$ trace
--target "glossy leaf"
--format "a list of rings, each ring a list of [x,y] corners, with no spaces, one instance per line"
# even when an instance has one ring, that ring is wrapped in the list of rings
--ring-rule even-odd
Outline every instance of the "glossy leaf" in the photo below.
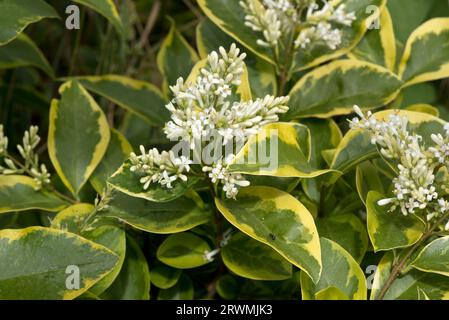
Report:
[[[114,2],[113,0],[72,0],[75,2],[81,4],[90,8],[101,14],[103,16],[113,25],[119,34],[123,34],[124,30],[123,24]]]
[[[222,200],[216,199],[215,202],[219,210],[230,223],[252,238],[270,246],[291,263],[303,270],[312,277],[315,282],[319,280],[321,269],[321,253],[318,235],[312,215],[297,199],[286,193],[270,187],[249,187],[240,190],[237,200],[232,199]]]
[[[233,161],[230,165],[230,171],[253,175],[261,175],[283,177],[312,178],[329,173],[338,173],[327,170],[320,170],[315,168],[309,163],[311,146],[310,133],[307,127],[303,125],[294,123],[275,123],[264,126],[257,135],[251,136],[246,144],[239,152]]]
[[[148,267],[148,263],[143,253],[138,245],[131,237],[126,237],[126,256],[119,274],[113,283],[100,297],[101,299],[120,300],[148,300],[150,297],[150,275]]]
[[[169,112],[165,107],[166,101],[159,89],[150,83],[136,80],[127,77],[116,75],[105,75],[99,76],[76,77],[72,78],[80,82],[87,89],[111,101],[121,107],[137,115],[148,122],[153,125],[162,126],[169,118]]]
[[[119,192],[114,192],[108,208],[102,211],[99,215],[118,219],[138,229],[149,232],[163,234],[168,234],[186,231],[209,221],[211,215],[209,211],[205,210],[201,203],[195,202],[190,195],[179,198],[173,201],[162,203],[152,202],[142,199],[131,197]]]
[[[165,38],[159,51],[157,57],[157,61],[158,67],[164,78],[164,82],[163,87],[165,95],[168,96],[169,92],[169,86],[175,85],[179,77],[186,79],[194,65],[198,62],[199,58],[195,51],[176,28],[176,23],[172,20],[170,20],[171,26],[169,33]]]
[[[423,249],[421,251],[417,257],[412,264],[413,267],[421,271],[435,273],[440,274],[445,276],[449,276],[449,235],[441,238],[434,240]]]
[[[183,272],[179,269],[174,268],[161,264],[156,266],[151,269],[151,282],[157,287],[161,289],[167,289],[175,285],[178,281],[182,273]]]
[[[205,257],[206,253],[211,251],[209,244],[201,238],[191,233],[179,233],[177,234],[171,235],[167,238],[164,241],[159,247],[157,251],[157,258],[164,263],[172,267],[183,269],[195,268],[203,265],[209,262]]]
[[[93,173],[90,178],[90,183],[100,195],[106,187],[108,178],[116,171],[129,156],[133,149],[129,142],[126,139],[120,132],[114,129],[111,129],[111,138],[109,143],[108,148],[102,160],[97,167]]]
[[[49,192],[43,191],[36,191],[37,184],[34,179],[26,176],[12,175],[0,175],[0,213],[11,212],[24,211],[33,209],[37,209],[46,211],[55,212],[61,210],[69,204]]]
[[[449,18],[436,18],[426,22],[415,30],[410,36],[405,49],[399,68],[399,74],[406,83],[407,86],[418,83],[430,81],[449,77]]]
[[[357,104],[366,108],[376,108],[392,101],[397,95],[402,84],[401,80],[389,70],[380,66],[367,62],[356,60],[338,60],[327,65],[319,67],[308,73],[300,79],[290,92],[289,111],[283,118],[287,120],[298,118],[310,117],[327,118],[338,115],[345,115],[353,112],[353,106]]]
[[[110,138],[110,132],[107,120],[102,110],[95,101],[89,94],[79,83],[70,81],[66,83],[60,88],[61,100],[53,100],[50,111],[50,122],[48,138],[48,146],[50,158],[56,171],[64,184],[73,194],[77,195],[102,159],[107,149]]]
[[[0,69],[14,68],[31,66],[39,68],[51,77],[54,77],[54,73],[52,68],[47,60],[41,51],[33,41],[26,35],[22,33],[18,35],[15,39],[7,44],[0,47]]]
[[[160,289],[157,299],[160,300],[192,300],[194,297],[194,291],[193,284],[189,277],[183,274],[175,285],[167,289]]]
[[[318,231],[321,237],[324,237],[335,242],[341,246],[359,263],[362,261],[368,247],[368,235],[366,231],[366,227],[362,223],[359,218],[352,214],[337,214],[321,219],[317,219],[317,225]]]
[[[320,291],[315,294],[315,300],[349,300],[348,296],[339,289],[335,287],[329,287]]]
[[[43,0],[23,0],[19,1],[15,0],[2,0],[0,3],[0,46],[4,45],[16,38],[28,25],[39,21],[46,18],[57,18],[58,16],[57,12]]]
[[[227,268],[239,276],[255,280],[284,280],[292,277],[292,265],[276,252],[268,246],[257,241],[249,237],[242,233],[233,234],[230,241],[223,248],[221,253],[223,261]]]
[[[167,188],[157,183],[150,184],[148,189],[144,190],[140,181],[142,174],[130,171],[131,164],[129,159],[108,179],[108,183],[112,185],[116,189],[130,196],[156,202],[167,202],[178,198],[187,192],[191,187],[197,183],[199,179],[191,176],[187,181],[178,180],[173,184],[173,188]]]
[[[349,57],[365,61],[380,65],[394,72],[396,64],[396,43],[392,20],[389,12],[387,8],[384,8],[381,13],[379,22],[380,24],[378,29],[373,29],[368,31],[357,46],[350,52]]]
[[[402,248],[410,246],[417,242],[421,237],[425,230],[425,225],[420,219],[413,215],[405,216],[401,213],[399,208],[392,212],[389,212],[391,206],[381,206],[376,202],[387,197],[375,191],[369,191],[366,202],[367,210],[367,217],[368,233],[375,251],[391,250],[397,248]]]
[[[52,221],[51,227],[59,229],[78,234],[81,232],[82,225],[85,220],[96,208],[91,204],[85,203],[78,203],[80,204],[75,204],[59,212]]]
[[[363,272],[357,263],[349,253],[336,243],[325,238],[320,238],[322,253],[323,270],[319,282],[315,284],[305,273],[301,273],[301,290],[303,300],[313,300],[316,294],[330,287],[335,287],[352,300],[367,300],[367,294],[366,280]]]
[[[5,229],[0,231],[0,275],[0,298],[5,299],[72,299],[82,294],[110,272],[119,259],[113,252],[106,248],[71,233],[58,230],[40,227],[31,227],[24,229]],[[70,275],[75,273],[68,266],[73,266],[79,270],[79,289],[68,289],[66,283],[71,283]]]

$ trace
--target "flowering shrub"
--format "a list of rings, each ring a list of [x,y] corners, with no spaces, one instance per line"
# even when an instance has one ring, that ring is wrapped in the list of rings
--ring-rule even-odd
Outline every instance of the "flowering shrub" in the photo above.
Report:
[[[288,299],[319,300],[408,299],[431,300],[447,299],[449,291],[449,104],[447,97],[449,70],[449,4],[436,0],[205,0],[191,1],[73,0],[70,7],[58,0],[4,0],[0,2],[0,288],[0,299]]]

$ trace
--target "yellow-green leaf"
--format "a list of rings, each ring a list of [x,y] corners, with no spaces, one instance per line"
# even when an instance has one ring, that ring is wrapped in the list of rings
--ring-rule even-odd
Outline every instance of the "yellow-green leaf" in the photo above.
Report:
[[[307,274],[301,272],[301,291],[303,300],[314,300],[317,293],[319,298],[321,291],[330,287],[335,287],[352,300],[367,300],[367,291],[366,280],[363,272],[358,264],[351,255],[338,244],[326,238],[320,238],[323,268],[320,280],[315,285]]]
[[[242,277],[257,280],[283,280],[291,278],[292,274],[292,265],[274,250],[268,246],[247,236],[241,232],[233,235],[229,242],[223,248],[221,253],[224,264],[234,273]]]
[[[283,118],[288,120],[296,118],[312,117],[327,118],[338,115],[344,115],[352,113],[354,105],[359,105],[365,108],[376,108],[385,104],[393,100],[397,95],[402,84],[401,80],[389,70],[383,67],[368,62],[356,60],[337,60],[327,65],[319,67],[303,76],[290,92],[289,111]]]
[[[392,249],[408,247],[417,242],[421,237],[425,230],[425,225],[420,219],[413,215],[404,216],[398,207],[394,212],[390,212],[390,205],[382,206],[378,205],[378,201],[387,197],[375,191],[370,191],[366,199],[368,232],[375,251],[391,250]]]
[[[51,226],[53,228],[64,230],[70,232],[79,234],[81,230],[82,225],[85,220],[96,208],[91,204],[85,203],[79,203],[71,206],[59,212],[52,221]]]
[[[209,244],[204,240],[192,233],[180,233],[178,234],[171,235],[162,242],[157,251],[157,258],[162,262],[172,267],[183,269],[195,268],[211,262],[206,259],[205,254],[211,251]]]
[[[23,33],[18,35],[15,39],[7,44],[0,47],[0,69],[24,67],[31,66],[39,68],[51,77],[54,77],[54,73],[52,68],[47,60],[41,51],[33,41],[26,35]]]
[[[199,58],[196,52],[184,38],[176,28],[174,20],[170,19],[171,27],[169,32],[162,44],[157,56],[157,61],[158,67],[164,78],[163,89],[165,95],[169,96],[169,86],[175,85],[178,78],[181,77],[186,78],[189,74],[194,65],[198,62]]]
[[[123,24],[120,16],[115,5],[113,0],[72,0],[75,2],[79,3],[92,9],[97,12],[103,16],[114,26],[116,30],[119,34],[123,34],[124,30]]]
[[[413,267],[421,271],[435,273],[440,274],[445,276],[449,276],[449,235],[444,237],[440,238],[433,241],[421,250],[418,256],[412,264]]]
[[[21,33],[28,25],[39,21],[45,18],[58,18],[57,12],[43,0],[2,0],[0,3],[0,46],[4,45],[11,41]]]
[[[161,289],[167,289],[173,287],[178,281],[182,273],[182,270],[170,267],[161,263],[151,268],[151,283],[157,287]]]
[[[232,199],[221,200],[216,198],[215,202],[219,210],[230,223],[252,238],[270,246],[290,262],[310,275],[315,282],[319,281],[321,270],[321,252],[318,234],[312,215],[297,199],[285,192],[269,187],[249,187],[241,190],[236,200]]]
[[[90,178],[90,183],[100,195],[106,187],[107,181],[110,176],[114,173],[129,156],[133,149],[129,142],[126,139],[120,132],[114,129],[111,129],[111,137],[108,148],[104,157],[93,173]]]
[[[134,239],[128,236],[126,238],[126,253],[124,262],[119,274],[113,283],[104,293],[100,295],[100,299],[117,300],[149,300],[150,296],[150,283],[151,279],[147,261],[142,251]]]
[[[143,190],[143,184],[139,182],[143,175],[137,172],[133,172],[130,170],[131,164],[128,159],[109,179],[108,183],[116,189],[130,196],[157,202],[165,202],[174,200],[184,194],[196,184],[199,180],[199,178],[191,177],[186,181],[179,180],[174,183],[172,188],[168,188],[157,183],[150,184],[147,190]]]
[[[409,37],[399,68],[399,74],[407,86],[418,83],[431,81],[448,77],[449,75],[449,18],[435,18],[426,22],[416,29]]]
[[[172,201],[162,203],[152,202],[142,199],[129,196],[120,192],[113,192],[108,207],[99,213],[102,216],[116,218],[138,229],[148,232],[162,234],[168,234],[186,231],[209,221],[211,217],[210,211],[205,210],[202,203],[194,200],[198,196],[191,193]]]
[[[169,112],[165,107],[166,101],[159,89],[152,84],[142,81],[135,80],[127,77],[116,75],[103,75],[99,76],[73,77],[69,78],[79,81],[86,89],[111,101],[121,107],[137,115],[151,124],[157,126],[162,126],[169,120]]]
[[[110,272],[119,259],[113,252],[102,246],[74,234],[54,229],[39,227],[32,227],[24,229],[5,229],[0,231],[0,279],[0,299],[73,299],[82,294]],[[79,287],[77,290],[76,276],[75,271],[79,276]],[[71,284],[75,284],[73,289],[69,289]]]
[[[315,300],[349,300],[348,296],[339,289],[335,287],[329,287],[320,291],[315,294]]]
[[[338,172],[327,170],[320,170],[315,168],[309,163],[311,156],[311,141],[309,129],[303,125],[295,123],[275,123],[264,126],[257,135],[251,136],[247,143],[239,152],[229,167],[230,171],[253,175],[259,175],[283,177],[313,178],[327,173],[338,174]]]
[[[0,175],[0,213],[23,211],[34,209],[36,209],[53,212],[61,210],[69,204],[62,200],[50,192],[44,191],[35,191],[38,186],[34,179],[26,176],[12,175]]]
[[[381,28],[369,30],[364,36],[358,45],[347,55],[352,58],[370,62],[383,66],[394,72],[396,64],[396,41],[393,27],[393,23],[389,12],[387,8],[384,8],[381,13],[379,22]]]
[[[50,121],[48,139],[48,146],[50,158],[56,171],[66,187],[75,195],[80,191],[102,159],[107,149],[110,138],[110,132],[106,117],[101,109],[95,101],[83,87],[77,82],[69,81],[60,88],[61,100],[53,100],[51,105],[50,114]]]

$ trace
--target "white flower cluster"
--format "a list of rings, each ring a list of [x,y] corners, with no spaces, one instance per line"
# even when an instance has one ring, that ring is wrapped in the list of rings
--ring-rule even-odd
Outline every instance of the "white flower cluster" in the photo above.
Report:
[[[8,154],[7,150],[8,144],[8,139],[4,134],[2,125],[0,125],[0,157],[3,157],[3,161],[6,167],[0,166],[0,174],[8,175],[15,174],[22,174],[26,172],[33,177],[37,184],[36,190],[40,189],[45,185],[50,184],[50,175],[46,168],[45,164],[39,164],[39,158],[35,150],[41,140],[38,134],[38,126],[31,126],[29,130],[25,131],[24,136],[22,141],[22,145],[17,145],[17,148],[24,161],[24,165],[15,162]]]
[[[257,41],[260,46],[276,48],[280,40],[283,35],[293,35],[295,39],[295,48],[307,49],[312,43],[322,42],[331,49],[335,50],[339,47],[342,41],[342,33],[341,28],[346,27],[350,27],[356,19],[355,12],[347,12],[345,4],[341,4],[335,7],[325,0],[321,0],[322,4],[321,6],[314,0],[243,0],[239,3],[245,11],[245,25],[249,27],[254,31],[262,33],[264,38]],[[302,14],[303,10],[307,13]]]
[[[278,114],[287,112],[288,97],[278,97],[266,96],[265,98],[247,101],[237,101],[235,93],[241,82],[241,77],[244,71],[244,53],[240,54],[240,50],[233,44],[228,52],[220,46],[219,53],[213,51],[208,57],[206,66],[202,68],[194,81],[185,82],[183,78],[179,78],[176,85],[170,87],[175,98],[166,106],[171,114],[171,121],[167,122],[164,131],[168,139],[172,141],[186,141],[194,152],[204,147],[204,142],[213,138],[218,147],[223,148],[229,144],[238,143],[242,145],[250,135],[256,134],[262,126],[279,120]],[[154,149],[147,154],[143,148],[141,157],[131,154],[132,170],[146,174],[141,180],[146,190],[150,183],[158,183],[168,188],[172,188],[172,183],[178,179],[186,181],[190,163],[186,157],[176,158],[173,153],[167,152],[160,153]],[[207,173],[213,184],[221,183],[224,191],[228,197],[233,198],[238,194],[238,188],[250,185],[241,175],[228,172],[227,167],[228,162],[222,157],[214,159],[214,164],[202,165],[202,174]],[[231,154],[227,156],[231,158],[235,155]]]
[[[447,201],[439,197],[435,185],[435,173],[439,167],[435,158],[444,164],[446,159],[441,160],[441,150],[445,147],[443,142],[449,142],[448,137],[444,138],[440,135],[432,135],[432,139],[437,143],[437,147],[432,147],[425,149],[420,135],[410,133],[407,128],[408,119],[394,114],[389,115],[388,120],[380,121],[370,112],[365,116],[357,105],[354,109],[360,118],[354,118],[350,123],[351,127],[369,131],[372,144],[376,144],[385,158],[394,160],[398,162],[397,166],[399,173],[393,180],[395,197],[381,200],[377,204],[382,205],[392,204],[391,212],[399,206],[403,215],[413,214],[417,210],[426,210],[426,217],[429,221],[448,211],[449,205]],[[449,222],[445,228],[449,230]],[[437,141],[442,142],[439,146]]]
[[[183,181],[187,181],[187,176],[183,173],[188,173],[190,170],[190,164],[193,162],[182,156],[177,158],[172,151],[159,153],[157,149],[153,148],[147,152],[143,146],[140,146],[141,155],[137,156],[135,153],[131,153],[130,159],[131,165],[130,170],[133,172],[139,172],[146,175],[139,180],[143,185],[144,190],[148,189],[151,183],[157,183],[168,188],[172,188],[172,183],[179,179]]]

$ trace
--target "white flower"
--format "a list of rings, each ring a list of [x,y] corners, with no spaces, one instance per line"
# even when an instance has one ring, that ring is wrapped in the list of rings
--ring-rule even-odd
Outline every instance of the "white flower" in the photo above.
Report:
[[[335,8],[332,4],[325,0],[322,0],[321,6],[314,0],[301,1],[293,0],[263,0],[262,2],[255,0],[245,0],[239,2],[246,14],[245,19],[245,25],[254,31],[262,34],[264,38],[256,40],[260,46],[277,48],[281,38],[284,34],[295,37],[295,48],[307,49],[312,43],[321,42],[325,44],[332,50],[336,50],[341,43],[341,29],[345,27],[350,27],[356,19],[355,12],[346,12],[346,6],[342,4]],[[304,9],[307,9],[305,15],[301,14]]]
[[[368,131],[371,136],[371,142],[379,147],[382,155],[386,158],[396,160],[399,173],[393,180],[395,198],[389,198],[378,201],[379,205],[391,204],[391,211],[399,207],[403,215],[420,213],[426,210],[425,216],[428,222],[449,211],[449,202],[439,196],[435,185],[435,178],[436,172],[441,164],[448,165],[449,136],[444,137],[440,134],[432,134],[431,138],[436,146],[425,149],[421,136],[409,132],[407,126],[408,122],[407,118],[392,113],[387,120],[378,120],[370,111],[365,115],[359,107],[355,105],[354,109],[359,117],[349,122],[351,127]],[[445,126],[445,130],[449,128],[449,126]]]
[[[212,139],[218,148],[226,148],[230,145],[239,149],[250,136],[256,134],[262,126],[279,120],[279,115],[288,111],[287,104],[289,97],[274,97],[268,95],[262,99],[258,99],[247,101],[235,101],[237,88],[242,83],[241,78],[244,71],[244,60],[246,56],[233,43],[228,51],[221,47],[208,55],[206,66],[200,70],[196,79],[187,83],[182,78],[178,79],[176,84],[170,88],[175,98],[165,106],[171,114],[171,120],[164,126],[164,132],[169,140],[187,142],[194,155],[200,153],[205,143]],[[176,158],[172,151],[159,153],[156,148],[146,152],[145,148],[141,147],[141,155],[130,154],[130,171],[140,173],[140,182],[146,191],[152,183],[157,183],[167,188],[172,188],[178,180],[187,181],[192,162],[184,155]],[[216,185],[221,184],[227,197],[235,198],[240,187],[248,187],[249,183],[239,174],[230,173],[227,167],[230,162],[229,158],[223,159],[222,155],[213,158],[214,164],[205,165],[201,163],[203,173]],[[273,6],[272,10],[290,10],[288,0],[283,3],[267,2],[268,6]],[[256,5],[255,1],[250,5]]]
[[[0,125],[0,156],[1,156],[5,155],[8,147],[8,136],[7,138],[4,134],[3,125]]]

